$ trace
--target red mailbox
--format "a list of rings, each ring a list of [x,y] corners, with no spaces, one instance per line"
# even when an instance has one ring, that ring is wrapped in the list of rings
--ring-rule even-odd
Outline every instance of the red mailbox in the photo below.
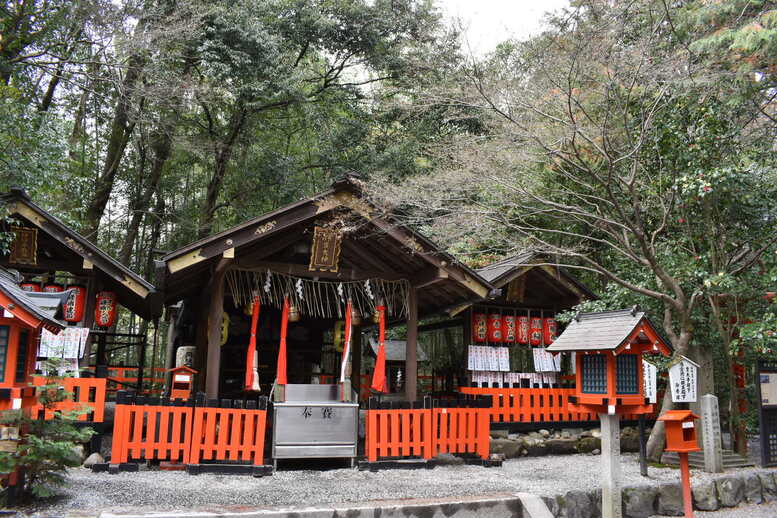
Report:
[[[172,373],[171,382],[170,400],[181,399],[188,399],[191,395],[193,386],[194,376],[197,372],[196,370],[184,365],[168,370]]]
[[[668,410],[657,420],[665,422],[666,444],[665,451],[682,452],[686,453],[694,451],[700,451],[698,444],[694,420],[700,418],[689,410]]]

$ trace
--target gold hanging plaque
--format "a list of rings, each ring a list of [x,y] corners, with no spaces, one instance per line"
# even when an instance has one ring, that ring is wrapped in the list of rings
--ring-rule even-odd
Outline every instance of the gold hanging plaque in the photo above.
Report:
[[[339,260],[342,238],[342,232],[338,229],[328,228],[317,226],[314,229],[313,241],[311,251],[309,271],[322,271],[337,272],[339,268]]]
[[[37,265],[37,229],[35,228],[12,226],[11,230],[15,234],[10,246],[10,253],[9,262],[15,264]]]

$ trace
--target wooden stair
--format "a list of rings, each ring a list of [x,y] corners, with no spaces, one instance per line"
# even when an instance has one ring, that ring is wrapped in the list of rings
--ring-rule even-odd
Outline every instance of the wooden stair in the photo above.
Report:
[[[724,469],[729,469],[751,467],[755,465],[751,460],[732,451],[723,449],[723,465]],[[689,452],[689,464],[691,468],[704,469],[704,458],[703,451]],[[661,463],[673,466],[679,466],[679,458],[677,452],[664,452],[661,459]]]

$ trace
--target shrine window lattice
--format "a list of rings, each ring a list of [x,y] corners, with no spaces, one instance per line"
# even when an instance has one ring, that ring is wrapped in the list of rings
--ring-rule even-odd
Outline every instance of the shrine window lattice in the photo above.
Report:
[[[619,394],[638,394],[638,359],[636,354],[622,354],[616,357],[616,392]]]
[[[595,355],[585,355],[582,359],[582,389],[583,393],[598,394],[603,394],[607,393],[607,373],[606,360],[605,355],[597,354]]]

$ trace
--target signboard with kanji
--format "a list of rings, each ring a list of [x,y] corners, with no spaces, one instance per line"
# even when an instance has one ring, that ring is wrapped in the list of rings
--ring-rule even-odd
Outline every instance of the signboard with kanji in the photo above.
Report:
[[[657,403],[657,367],[651,363],[644,360],[642,360],[643,368],[643,374],[644,396],[652,404]]]
[[[699,365],[682,355],[679,360],[669,367],[669,377],[672,401],[676,403],[693,402],[697,402],[697,389],[698,371]]]
[[[339,268],[339,260],[342,238],[342,232],[338,229],[315,226],[309,266],[309,271],[322,271],[337,272]]]

